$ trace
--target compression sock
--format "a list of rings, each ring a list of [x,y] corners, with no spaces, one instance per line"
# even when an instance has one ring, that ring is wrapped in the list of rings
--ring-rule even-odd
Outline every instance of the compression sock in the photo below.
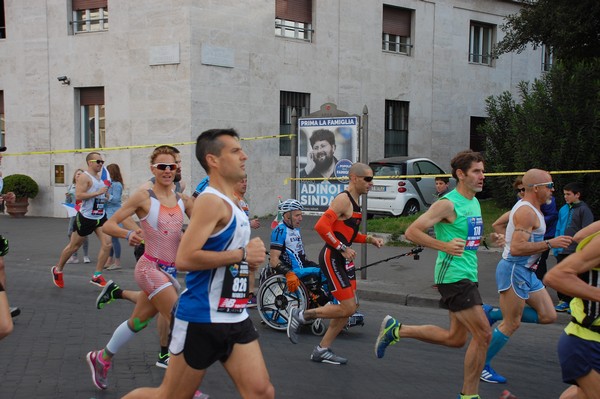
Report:
[[[490,365],[491,360],[504,346],[509,340],[509,336],[503,334],[498,328],[494,328],[492,336],[492,339],[488,348],[485,365]]]
[[[529,323],[533,323],[537,324],[539,319],[538,316],[537,312],[532,308],[528,306],[525,306],[525,307],[522,314],[521,321],[524,322]]]
[[[114,332],[110,340],[106,346],[106,350],[112,354],[116,354],[120,349],[122,347],[135,335],[135,332],[130,329],[128,325],[128,321],[127,320],[120,324]]]

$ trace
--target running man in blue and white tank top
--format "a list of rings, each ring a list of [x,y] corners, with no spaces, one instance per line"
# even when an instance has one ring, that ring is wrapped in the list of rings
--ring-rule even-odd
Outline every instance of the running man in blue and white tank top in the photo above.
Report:
[[[109,255],[111,244],[111,238],[102,232],[102,227],[106,220],[105,205],[107,201],[108,186],[100,177],[104,162],[100,153],[92,152],[86,156],[87,170],[77,178],[75,199],[82,201],[81,210],[76,216],[75,229],[68,244],[63,250],[57,264],[51,268],[54,284],[60,288],[64,288],[63,270],[67,261],[81,246],[87,236],[95,232],[101,243],[95,271],[89,282],[102,288],[107,284],[102,275],[103,267]]]
[[[181,295],[176,309],[171,338],[169,366],[160,387],[136,389],[124,397],[128,399],[139,398],[192,397],[201,383],[208,367],[219,360],[231,377],[242,397],[274,399],[274,392],[258,341],[258,334],[246,311],[246,303],[248,299],[248,276],[264,262],[266,249],[260,237],[250,239],[250,227],[248,218],[239,207],[234,196],[234,187],[245,175],[246,154],[242,150],[237,132],[230,129],[214,129],[203,132],[197,139],[196,156],[210,178],[210,186],[196,198],[189,225],[180,243],[175,262],[177,269],[188,273],[186,280],[187,288]]]
[[[506,383],[506,378],[495,372],[490,363],[493,358],[504,346],[512,335],[519,327],[521,322],[545,324],[553,323],[557,316],[551,299],[544,286],[535,273],[541,254],[549,248],[565,248],[572,242],[572,238],[567,236],[559,236],[549,240],[543,240],[546,227],[543,215],[540,210],[541,205],[550,201],[554,190],[554,184],[549,173],[538,169],[529,169],[522,178],[525,192],[522,200],[516,203],[510,213],[505,238],[505,246],[502,257],[497,266],[496,275],[497,286],[500,294],[500,304],[501,316],[496,309],[488,310],[488,317],[491,323],[503,317],[503,321],[493,330],[491,342],[488,349],[485,365],[480,380],[491,383]]]

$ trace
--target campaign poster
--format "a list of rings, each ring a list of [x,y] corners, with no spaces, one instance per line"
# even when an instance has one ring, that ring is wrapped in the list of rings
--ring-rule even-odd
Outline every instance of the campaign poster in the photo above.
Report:
[[[348,182],[347,177],[351,165],[358,160],[358,126],[359,120],[357,116],[348,116],[346,117],[311,118],[299,118],[298,123],[298,161],[299,169],[296,175],[299,177],[297,191],[299,199],[306,211],[317,212],[324,212],[329,206],[332,199],[346,188]]]

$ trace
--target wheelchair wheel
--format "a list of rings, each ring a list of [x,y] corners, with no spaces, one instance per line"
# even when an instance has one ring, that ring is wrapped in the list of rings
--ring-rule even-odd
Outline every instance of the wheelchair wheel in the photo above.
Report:
[[[324,334],[326,330],[325,324],[324,324],[322,319],[320,318],[316,318],[313,322],[311,326],[311,332],[315,335],[320,336],[324,335]]]
[[[302,283],[296,292],[289,292],[285,277],[281,275],[274,275],[265,280],[260,287],[258,292],[257,303],[260,316],[263,321],[270,327],[276,330],[286,330],[289,316],[287,309],[290,305],[296,306],[302,310],[306,310],[308,297],[305,286]]]

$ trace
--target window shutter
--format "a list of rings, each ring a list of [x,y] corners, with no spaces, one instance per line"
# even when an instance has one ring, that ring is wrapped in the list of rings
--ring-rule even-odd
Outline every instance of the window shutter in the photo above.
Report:
[[[308,23],[312,23],[312,0],[276,0],[276,18],[281,19],[298,22]]]
[[[90,87],[88,88],[80,88],[80,105],[104,105],[104,87]]]
[[[72,9],[75,11],[90,9],[95,9],[102,8],[107,9],[108,0],[72,0]]]
[[[383,33],[391,34],[404,37],[410,37],[411,29],[411,10],[384,5],[383,12]]]

